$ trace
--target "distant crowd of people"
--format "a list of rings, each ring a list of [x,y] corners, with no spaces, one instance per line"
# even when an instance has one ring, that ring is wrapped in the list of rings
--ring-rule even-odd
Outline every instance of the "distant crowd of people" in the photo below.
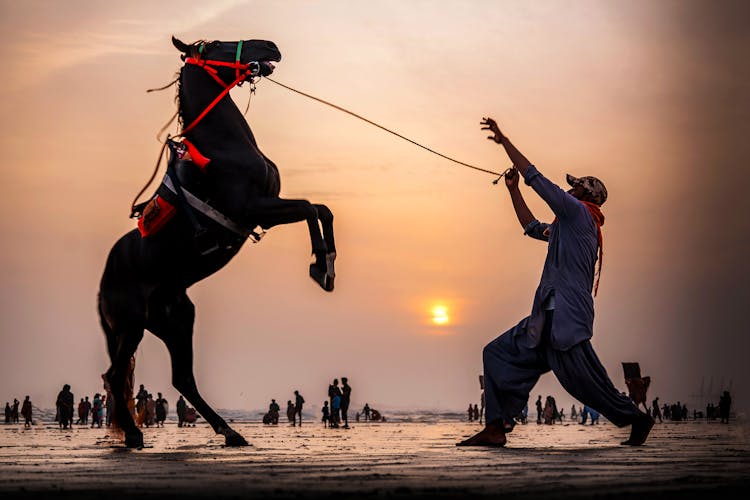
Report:
[[[732,399],[729,391],[723,391],[717,406],[712,403],[708,403],[704,412],[700,410],[694,409],[692,413],[693,420],[703,419],[710,420],[720,419],[720,423],[729,423],[731,409]],[[689,419],[690,414],[686,405],[679,402],[672,404],[666,404],[660,405],[658,397],[653,400],[649,413],[654,419],[660,422],[664,420],[673,421],[685,421]]]
[[[324,401],[321,410],[321,420],[325,428],[349,428],[348,418],[351,401],[352,387],[348,384],[348,377],[342,377],[340,386],[339,379],[334,379],[328,388],[328,400]],[[305,400],[298,390],[294,390],[294,398],[287,401],[286,415],[291,426],[302,425],[302,411]],[[367,402],[361,411],[356,413],[355,419],[358,423],[362,418],[366,421],[385,421],[385,418],[377,410],[371,409]],[[267,412],[263,416],[263,424],[276,425],[279,421],[280,407],[276,400],[272,399]]]
[[[100,428],[104,426],[110,427],[114,411],[114,402],[110,394],[95,393],[92,399],[85,395],[76,405],[74,395],[69,384],[65,384],[57,395],[55,406],[55,420],[61,429],[72,429],[74,425],[82,425]],[[131,412],[137,425],[148,427],[152,426],[163,427],[168,413],[168,402],[159,392],[155,400],[142,383],[138,392],[131,405]],[[12,405],[6,401],[5,412],[5,424],[19,423],[19,414],[24,417],[24,427],[31,427],[33,423],[33,405],[28,395],[22,404],[15,398]],[[194,424],[198,416],[194,408],[189,408],[181,395],[176,406],[179,427]]]
[[[652,402],[651,407],[646,409],[649,415],[660,422],[667,421],[683,421],[688,420],[690,415],[687,406],[679,401],[673,404],[660,404],[658,396]],[[724,391],[719,400],[718,405],[708,404],[705,411],[693,410],[692,416],[694,420],[705,418],[707,420],[715,420],[720,419],[721,423],[729,423],[732,400],[729,391]],[[564,409],[558,410],[554,397],[547,396],[546,401],[542,403],[542,397],[540,394],[535,403],[537,415],[537,424],[551,425],[557,422],[562,423],[565,418]],[[585,424],[590,421],[592,425],[598,423],[600,415],[596,410],[584,405],[579,412],[573,404],[570,411],[570,420]],[[481,414],[477,405],[470,404],[467,410],[468,421],[480,420]],[[517,423],[527,424],[528,404],[516,418]]]

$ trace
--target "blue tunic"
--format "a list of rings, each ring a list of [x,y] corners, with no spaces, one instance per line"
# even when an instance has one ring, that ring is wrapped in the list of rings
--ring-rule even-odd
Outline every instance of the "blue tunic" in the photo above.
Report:
[[[535,294],[531,315],[520,323],[515,330],[515,335],[524,337],[526,347],[535,348],[540,344],[545,322],[545,311],[553,302],[555,312],[553,316],[550,334],[551,345],[554,349],[566,350],[592,337],[593,331],[594,310],[592,292],[595,264],[598,257],[598,228],[588,208],[580,201],[547,179],[532,165],[525,171],[524,180],[549,206],[558,219],[550,225],[535,220],[525,227],[525,235],[548,242],[548,251],[541,279]]]

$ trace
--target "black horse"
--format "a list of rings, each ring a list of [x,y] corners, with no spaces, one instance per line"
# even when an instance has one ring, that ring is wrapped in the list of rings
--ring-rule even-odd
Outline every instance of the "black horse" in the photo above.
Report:
[[[301,200],[281,199],[279,174],[276,165],[261,152],[244,117],[225,90],[227,86],[270,74],[282,56],[273,42],[258,40],[235,42],[198,42],[188,45],[173,37],[173,43],[186,63],[180,70],[178,99],[180,116],[185,136],[210,163],[200,175],[200,199],[209,209],[203,211],[187,203],[180,204],[173,219],[158,232],[145,237],[137,229],[125,234],[113,247],[108,257],[100,285],[98,308],[112,365],[102,377],[114,397],[116,421],[125,434],[125,444],[129,447],[143,447],[143,436],[134,423],[126,402],[126,388],[132,374],[131,361],[146,329],[164,341],[172,359],[172,384],[231,446],[247,445],[246,440],[229,426],[204,400],[198,391],[193,373],[192,339],[195,307],[185,293],[188,287],[218,271],[237,254],[252,229],[259,227],[266,230],[277,225],[304,221],[308,224],[315,261],[310,266],[310,276],[326,291],[333,291],[335,249],[332,212],[325,206]]]

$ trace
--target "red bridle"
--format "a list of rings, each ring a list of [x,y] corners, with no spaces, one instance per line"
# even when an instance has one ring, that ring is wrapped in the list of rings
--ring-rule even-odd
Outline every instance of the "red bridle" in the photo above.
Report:
[[[229,62],[206,59],[202,59],[199,53],[198,57],[187,57],[184,64],[191,64],[201,67],[225,89],[199,114],[199,116],[182,131],[179,135],[184,136],[192,130],[230,91],[234,87],[242,84],[248,77],[252,78],[256,76],[260,73],[260,65],[257,61],[252,61],[246,64],[240,63],[240,57],[242,46],[242,41],[239,41],[237,49],[235,62]],[[225,83],[218,75],[218,69],[223,67],[235,69],[236,79],[229,84]]]

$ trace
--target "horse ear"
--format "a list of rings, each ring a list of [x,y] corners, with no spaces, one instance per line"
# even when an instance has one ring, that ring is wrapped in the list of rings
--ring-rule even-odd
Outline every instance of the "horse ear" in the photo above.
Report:
[[[186,44],[174,36],[172,36],[172,42],[175,47],[180,51],[185,54],[189,52],[190,46]]]

